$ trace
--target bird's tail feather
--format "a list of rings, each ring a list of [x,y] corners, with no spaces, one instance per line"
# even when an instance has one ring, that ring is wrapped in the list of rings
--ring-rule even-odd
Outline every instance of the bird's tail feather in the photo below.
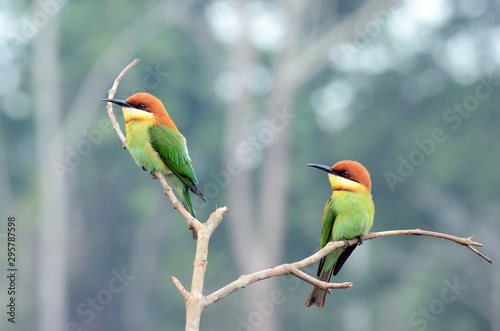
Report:
[[[204,195],[198,187],[194,182],[192,182],[192,186],[189,187],[190,190],[198,196],[205,202],[206,202]]]
[[[190,197],[189,191],[187,188],[183,190],[183,194],[182,203],[185,209],[188,210],[193,217],[196,218],[195,210],[194,210]]]
[[[315,287],[314,288],[305,304],[306,307],[311,307],[309,306],[315,305],[319,308],[325,307],[324,306],[327,292],[319,288]],[[333,267],[327,272],[322,271],[320,275],[319,276],[319,280],[325,282],[329,282],[334,268]]]
[[[183,205],[186,210],[188,210],[193,217],[196,218],[195,210],[194,210],[190,197],[189,189],[186,187],[183,191],[183,197],[181,200]],[[197,240],[197,234],[195,229],[194,228],[190,228],[192,232],[193,239],[196,240]]]

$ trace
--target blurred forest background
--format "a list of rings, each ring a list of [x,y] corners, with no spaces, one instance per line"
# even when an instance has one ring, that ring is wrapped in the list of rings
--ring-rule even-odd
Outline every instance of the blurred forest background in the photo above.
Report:
[[[7,277],[0,277],[1,330],[183,330],[185,321],[184,302],[171,280],[173,275],[189,288],[196,245],[184,221],[149,174],[138,168],[111,128],[103,101],[117,74],[136,57],[142,59],[120,83],[116,96],[121,99],[142,90],[159,96],[186,139],[206,203],[193,196],[199,219],[204,222],[217,206],[228,205],[229,211],[212,238],[204,293],[208,295],[243,274],[310,256],[319,246],[323,207],[331,193],[326,174],[306,166],[309,162],[331,165],[342,159],[360,160],[371,173],[376,210],[373,231],[419,228],[473,238],[485,245],[480,250],[495,261],[492,266],[467,249],[446,241],[424,237],[387,237],[368,241],[358,248],[334,281],[352,281],[355,287],[329,295],[324,309],[303,307],[313,286],[290,276],[263,281],[235,293],[202,312],[201,330],[500,330],[500,207],[499,203],[500,125],[500,2],[483,0],[369,1],[251,1],[237,0],[201,1],[118,0],[98,1],[45,0],[0,2],[0,266],[6,271],[6,217],[17,216],[18,295],[16,325],[6,322]],[[123,130],[122,110],[114,108]],[[305,271],[315,276],[317,264]]]

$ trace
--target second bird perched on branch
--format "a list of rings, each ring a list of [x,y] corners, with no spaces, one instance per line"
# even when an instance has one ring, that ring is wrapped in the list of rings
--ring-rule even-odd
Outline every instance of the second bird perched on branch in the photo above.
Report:
[[[197,186],[198,182],[189,156],[185,138],[181,134],[158,98],[148,93],[136,93],[125,100],[115,99],[102,99],[104,100],[122,106],[126,128],[126,136],[128,148],[135,162],[145,170],[157,171],[161,172],[175,189],[185,207],[193,217],[196,217],[190,196],[189,191],[193,192],[205,201],[204,195]]]
[[[371,194],[371,184],[369,172],[360,163],[353,161],[340,161],[331,167],[315,164],[308,165],[327,172],[333,192],[324,209],[321,243],[321,249],[330,241],[349,240],[366,235],[373,225],[374,211],[374,205]],[[356,247],[355,245],[344,248],[338,248],[321,259],[317,275],[321,281],[328,282],[332,275],[336,275]],[[324,307],[326,291],[315,287],[306,303],[306,307],[314,305],[320,308]]]

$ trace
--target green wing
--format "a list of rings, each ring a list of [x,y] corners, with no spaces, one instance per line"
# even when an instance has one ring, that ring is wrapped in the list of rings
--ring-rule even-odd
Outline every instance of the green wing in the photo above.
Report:
[[[321,243],[321,248],[323,248],[330,240],[331,242],[331,237],[333,225],[337,216],[332,205],[332,198],[330,198],[327,202],[324,209],[323,220],[322,232]]]
[[[189,157],[185,139],[179,132],[164,126],[153,125],[148,130],[151,144],[154,150],[155,150],[159,153],[160,157],[172,172],[188,186],[190,190],[205,200],[203,195],[196,185],[198,182]]]
[[[322,232],[321,243],[321,249],[330,241],[331,241],[331,237],[333,225],[337,216],[332,205],[332,196],[327,202],[324,209],[323,220]],[[320,261],[317,273],[317,275],[319,278],[321,273],[322,273],[326,257],[325,255]]]

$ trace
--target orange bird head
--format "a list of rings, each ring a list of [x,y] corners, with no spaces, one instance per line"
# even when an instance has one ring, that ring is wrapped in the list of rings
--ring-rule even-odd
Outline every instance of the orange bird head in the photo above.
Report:
[[[309,166],[317,168],[326,172],[329,174],[329,179],[333,190],[342,190],[355,192],[364,191],[371,192],[371,182],[369,173],[363,165],[358,162],[349,160],[344,160],[338,162],[331,167],[315,164],[309,164]]]
[[[115,99],[104,99],[102,100],[114,103],[123,107],[124,109],[125,122],[127,123],[131,121],[141,121],[147,119],[149,113],[154,119],[154,124],[160,125],[164,125],[170,128],[177,130],[175,123],[171,119],[161,101],[151,94],[139,92],[129,97],[125,100]],[[125,111],[125,109],[129,109],[129,111]]]

